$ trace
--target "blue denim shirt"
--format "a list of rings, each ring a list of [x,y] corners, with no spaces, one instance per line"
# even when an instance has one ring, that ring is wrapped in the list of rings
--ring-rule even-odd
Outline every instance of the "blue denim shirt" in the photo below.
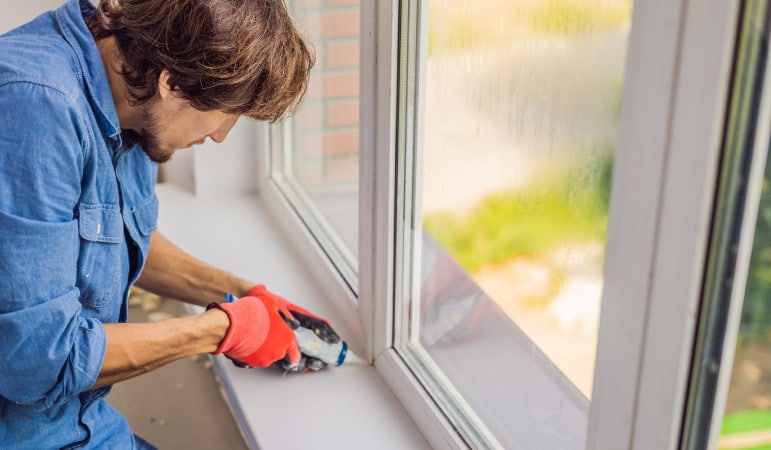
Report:
[[[121,139],[119,123],[102,60],[83,18],[93,13],[93,6],[86,1],[71,0],[60,8],[42,15],[27,24],[0,37],[0,349],[0,448],[132,448],[133,436],[123,417],[103,401],[108,389],[89,390],[98,376],[107,346],[103,324],[126,320],[127,291],[142,269],[156,223],[158,203],[154,191],[157,168],[138,147],[126,148]]]

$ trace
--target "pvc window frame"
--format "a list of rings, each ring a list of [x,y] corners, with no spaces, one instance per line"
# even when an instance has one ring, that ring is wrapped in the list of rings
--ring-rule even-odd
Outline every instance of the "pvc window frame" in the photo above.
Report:
[[[624,449],[676,448],[681,431],[697,311],[700,302],[706,256],[736,30],[740,0],[648,0],[634,3],[611,200],[604,286],[597,357],[586,447]],[[396,229],[404,219],[395,199],[395,161],[401,149],[397,142],[397,105],[405,99],[398,80],[400,7],[421,9],[422,2],[387,0],[361,3],[359,246],[358,292],[352,292],[270,177],[260,177],[260,192],[304,258],[315,270],[331,298],[338,299],[344,318],[361,330],[361,342],[375,367],[434,448],[469,448],[469,444],[447,419],[394,348],[394,321],[400,319],[394,300],[394,288],[401,280],[396,268]],[[269,149],[268,133],[262,127],[260,142]],[[417,37],[425,24],[418,21]]]
[[[724,126],[739,7],[739,1],[665,1],[635,2],[621,117],[621,126],[611,200],[604,292],[587,448],[669,449],[678,447],[702,286]]]

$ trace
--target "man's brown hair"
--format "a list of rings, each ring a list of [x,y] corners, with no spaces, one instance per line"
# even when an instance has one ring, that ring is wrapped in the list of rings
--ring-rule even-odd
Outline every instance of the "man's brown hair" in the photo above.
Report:
[[[169,85],[200,111],[216,110],[260,120],[274,122],[295,109],[306,91],[310,69],[314,63],[314,56],[294,26],[283,0],[101,0],[95,15],[87,21],[96,40],[113,35],[121,55],[121,74],[127,82],[131,104],[142,104],[157,94],[159,74],[165,69],[170,73]]]

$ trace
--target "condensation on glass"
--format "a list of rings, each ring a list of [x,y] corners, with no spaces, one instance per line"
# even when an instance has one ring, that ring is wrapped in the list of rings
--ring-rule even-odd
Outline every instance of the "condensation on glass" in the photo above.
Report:
[[[618,125],[632,7],[631,0],[450,0],[429,3],[424,91],[423,140],[417,143],[422,160],[415,185],[421,233],[412,256],[412,291],[420,300],[412,303],[408,339],[442,373],[436,377],[464,402],[505,448],[583,448],[597,341],[611,175]]]

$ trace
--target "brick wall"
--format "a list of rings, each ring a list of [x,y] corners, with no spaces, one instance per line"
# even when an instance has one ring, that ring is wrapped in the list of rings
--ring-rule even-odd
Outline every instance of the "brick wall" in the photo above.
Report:
[[[302,184],[308,187],[356,188],[358,180],[359,128],[359,0],[299,0],[291,3],[300,30],[311,40],[316,54],[316,65],[313,70],[309,87],[301,109],[292,120],[293,140],[293,162],[295,175]]]

